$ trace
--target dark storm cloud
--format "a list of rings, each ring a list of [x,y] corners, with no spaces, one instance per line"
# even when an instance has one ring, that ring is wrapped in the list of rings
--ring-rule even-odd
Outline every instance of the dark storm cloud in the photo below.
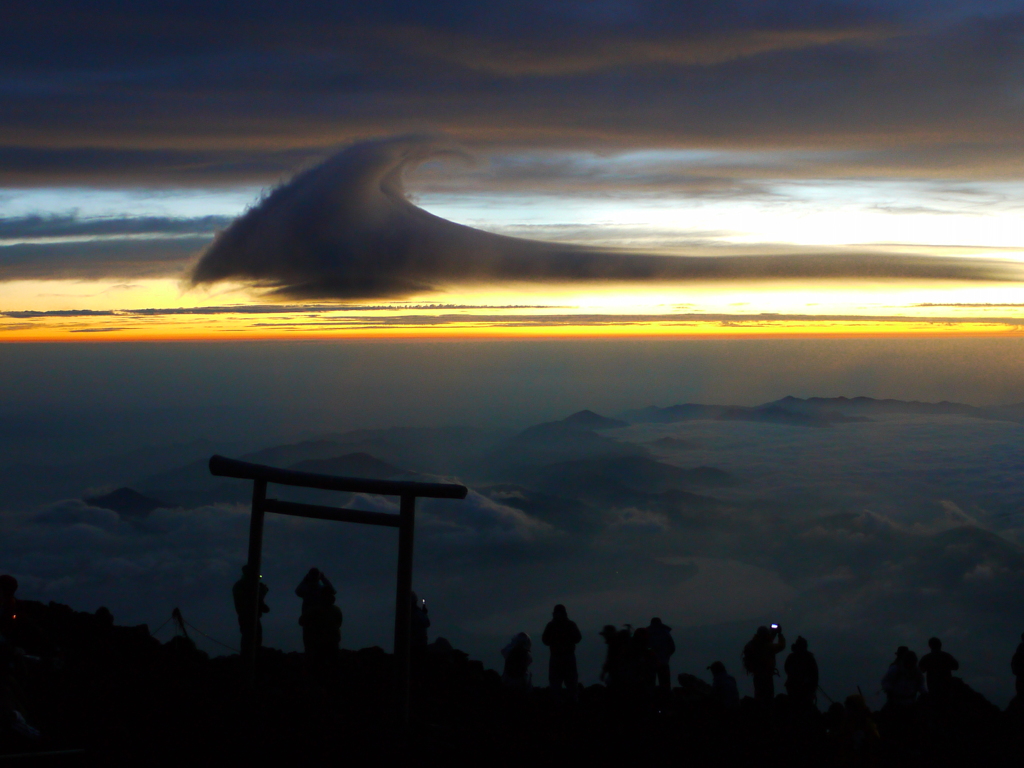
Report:
[[[471,2],[342,4],[222,3],[143,4],[62,2],[26,3],[7,12],[0,34],[0,179],[19,184],[70,178],[176,180],[275,178],[344,142],[362,136],[437,128],[481,148],[641,146],[840,147],[889,151],[892,161],[868,167],[889,171],[909,152],[927,173],[933,163],[957,175],[1005,172],[1007,161],[1018,168],[1019,70],[1024,19],[1016,6],[1004,3],[760,2],[650,2],[605,3]]]
[[[453,151],[433,139],[405,137],[356,144],[277,189],[220,234],[195,267],[191,277],[194,286],[226,280],[245,281],[282,296],[341,299],[395,297],[439,289],[452,284],[481,284],[512,281],[540,282],[762,280],[832,278],[891,278],[961,280],[1015,280],[1012,265],[998,261],[884,254],[833,254],[697,257],[658,255],[521,239],[492,234],[441,219],[410,203],[401,184],[405,168]]]

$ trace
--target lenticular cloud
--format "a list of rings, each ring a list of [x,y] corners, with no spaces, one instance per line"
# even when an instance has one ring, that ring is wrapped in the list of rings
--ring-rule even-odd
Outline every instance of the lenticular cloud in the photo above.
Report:
[[[219,234],[191,272],[193,286],[227,280],[246,282],[281,297],[352,299],[399,298],[461,284],[483,284],[515,281],[556,283],[811,279],[818,278],[884,278],[970,280],[1017,280],[1010,263],[986,260],[871,253],[700,257],[678,256],[538,241],[497,235],[444,220],[410,203],[401,184],[404,171],[438,155],[454,153],[452,148],[428,137],[401,137],[357,143],[281,186]]]

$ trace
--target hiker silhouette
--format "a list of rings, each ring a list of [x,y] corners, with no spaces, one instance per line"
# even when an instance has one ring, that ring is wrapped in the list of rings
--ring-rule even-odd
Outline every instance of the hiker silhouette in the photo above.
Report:
[[[310,569],[306,575],[295,589],[295,594],[302,599],[302,607],[304,611],[308,605],[317,603],[324,593],[328,591],[335,593],[334,589],[330,582],[321,570],[315,567]]]
[[[298,622],[303,627],[303,641],[307,664],[312,672],[326,672],[337,659],[340,647],[343,618],[342,612],[336,604],[336,591],[323,573],[316,568],[312,568],[299,584],[295,591],[303,600],[301,615]]]
[[[647,630],[648,642],[655,664],[656,687],[667,692],[671,689],[670,659],[677,649],[671,634],[672,628],[664,624],[660,618],[654,616]]]
[[[251,570],[249,565],[245,563],[242,567],[242,576],[233,586],[232,593],[241,635],[241,653],[243,657],[248,656],[254,646],[258,649],[262,644],[262,628],[261,615],[270,611],[265,601],[269,588],[260,580],[259,585],[259,613],[256,618],[256,633],[254,638],[252,631],[252,617],[255,600],[252,590],[250,578]]]
[[[628,669],[631,632],[628,626],[620,630],[616,629],[614,625],[605,625],[600,634],[606,642],[606,659],[602,668],[601,678],[611,690],[619,690],[625,686],[628,680]]]
[[[1021,642],[1017,647],[1015,652],[1011,660],[1011,670],[1015,677],[1015,690],[1018,704],[1024,703],[1024,632],[1021,635]]]
[[[431,625],[425,600],[420,600],[415,592],[411,592],[411,627],[410,644],[412,652],[418,656],[422,655],[426,650],[428,643],[428,629]]]
[[[575,623],[569,619],[564,605],[558,604],[553,607],[553,618],[547,625],[542,636],[542,643],[550,648],[549,675],[549,688],[560,691],[563,683],[574,701],[578,691],[578,675],[575,648],[582,639],[580,631]]]
[[[813,654],[808,651],[808,644],[805,638],[798,636],[791,647],[791,652],[785,661],[784,668],[787,675],[785,685],[788,696],[799,706],[814,707],[816,703],[816,694],[819,682],[819,672],[816,660]]]
[[[942,650],[942,644],[939,638],[933,637],[927,642],[931,651],[920,659],[919,668],[926,676],[928,693],[937,700],[947,700],[952,690],[952,672],[959,670],[959,663],[952,655]]]
[[[500,651],[505,661],[502,677],[503,684],[510,688],[529,689],[532,683],[532,677],[529,669],[532,663],[532,640],[526,632],[519,632],[511,638],[510,642]]]
[[[786,642],[780,627],[775,626],[771,629],[765,626],[759,626],[753,638],[745,645],[742,658],[745,670],[752,676],[756,701],[763,703],[771,703],[774,699],[774,677],[777,673],[775,656],[786,648]]]
[[[656,662],[650,644],[649,633],[646,627],[639,627],[634,632],[629,644],[629,675],[630,683],[635,692],[647,693],[653,690],[655,686]]]
[[[10,631],[11,625],[16,619],[17,611],[17,600],[15,596],[18,588],[18,580],[13,576],[8,574],[0,575],[0,631],[7,635]]]
[[[896,652],[896,656],[882,680],[881,686],[887,697],[886,707],[890,709],[902,709],[912,705],[924,688],[924,679],[918,667],[917,655],[905,646],[900,646]]]
[[[735,710],[739,705],[739,696],[737,683],[734,677],[728,674],[725,665],[720,661],[715,661],[707,668],[712,674],[712,700],[721,707],[727,710]]]

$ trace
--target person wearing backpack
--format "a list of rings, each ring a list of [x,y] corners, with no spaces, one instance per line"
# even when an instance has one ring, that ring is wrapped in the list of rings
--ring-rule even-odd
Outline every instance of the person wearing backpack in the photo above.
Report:
[[[816,694],[819,682],[819,671],[814,655],[808,651],[808,644],[805,638],[800,635],[792,645],[790,654],[785,661],[784,668],[787,676],[785,686],[788,696],[797,704],[803,707],[814,708],[816,700]]]
[[[776,655],[787,647],[785,639],[779,625],[773,625],[771,629],[765,626],[759,626],[754,636],[746,645],[743,652],[743,664],[745,669],[753,678],[755,701],[766,703],[774,702],[774,677],[777,673],[776,664]]]
[[[532,640],[526,632],[518,632],[501,651],[504,660],[504,670],[502,676],[502,682],[506,687],[518,689],[527,689],[531,688],[532,678],[529,669],[532,663]]]
[[[936,701],[944,701],[948,700],[952,691],[953,681],[952,672],[959,670],[959,662],[950,654],[942,650],[942,644],[939,638],[933,637],[928,640],[930,652],[922,657],[919,662],[919,668],[926,676],[927,686],[929,695]]]
[[[1015,677],[1015,685],[1016,695],[1019,701],[1018,703],[1024,702],[1024,633],[1021,634],[1021,642],[1018,646],[1011,660],[1011,670]]]
[[[549,686],[552,690],[560,691],[564,685],[572,701],[576,701],[578,694],[578,676],[575,652],[576,645],[581,642],[582,636],[575,622],[569,619],[564,605],[559,604],[554,606],[552,619],[547,625],[542,636],[542,643],[550,648],[549,677]]]
[[[653,617],[647,630],[649,647],[654,657],[655,665],[655,672],[658,688],[668,692],[671,688],[670,659],[677,649],[671,634],[672,628],[661,621],[660,617]]]

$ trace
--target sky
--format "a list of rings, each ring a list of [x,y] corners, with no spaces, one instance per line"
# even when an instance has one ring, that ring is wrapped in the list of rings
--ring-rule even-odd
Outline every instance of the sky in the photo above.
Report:
[[[158,625],[175,605],[214,637],[233,643],[235,625],[227,595],[245,554],[245,496],[213,484],[202,463],[214,452],[289,465],[366,453],[398,472],[467,483],[466,505],[426,507],[417,530],[416,578],[441,634],[493,666],[512,631],[537,632],[554,602],[567,602],[588,635],[580,654],[586,682],[597,679],[600,624],[647,621],[656,610],[677,628],[677,670],[701,673],[716,656],[734,662],[756,624],[779,619],[810,638],[830,691],[874,690],[894,647],[942,633],[971,684],[1001,704],[1012,689],[1006,662],[1020,635],[1024,574],[1021,453],[1024,341],[1024,2],[939,0],[470,2],[42,1],[5,7],[0,36],[0,571],[17,575],[25,597],[112,609],[119,622]],[[346,617],[344,646],[390,645],[393,542],[318,523],[276,520],[267,542],[268,642],[298,648],[292,585],[314,563],[335,575]],[[789,396],[955,401],[989,410],[879,411],[821,425],[709,418],[566,433],[528,430],[587,408],[609,417],[688,402],[753,407]],[[88,500],[127,485],[168,504],[148,515],[123,514]],[[736,482],[712,487],[660,483],[711,466]],[[386,511],[386,499],[353,500]]]
[[[649,336],[1014,336],[1021,329],[1021,205],[1024,177],[1019,130],[1024,94],[1020,65],[1024,11],[1020,2],[619,2],[374,3],[372,8],[326,3],[38,3],[12,10],[0,37],[0,340],[18,341]]]

